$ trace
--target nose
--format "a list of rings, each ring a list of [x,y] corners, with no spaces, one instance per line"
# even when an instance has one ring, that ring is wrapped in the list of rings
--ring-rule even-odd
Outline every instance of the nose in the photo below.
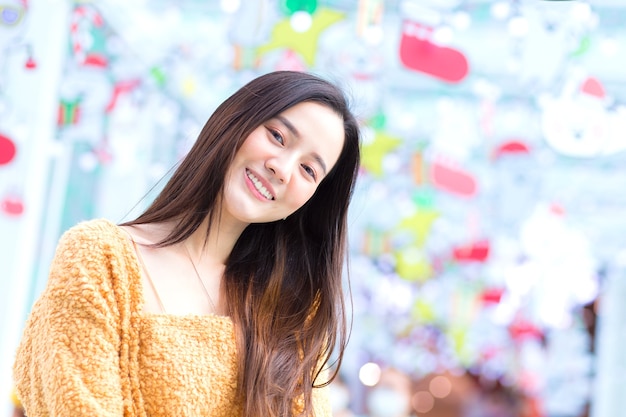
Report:
[[[293,170],[293,162],[287,157],[282,158],[280,157],[274,157],[266,160],[265,166],[272,174],[275,179],[281,183],[288,183],[291,177]]]

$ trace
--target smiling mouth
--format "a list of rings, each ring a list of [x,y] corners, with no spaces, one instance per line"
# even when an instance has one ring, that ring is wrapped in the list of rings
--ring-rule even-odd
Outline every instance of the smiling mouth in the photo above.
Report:
[[[247,176],[251,181],[257,191],[264,197],[269,200],[273,200],[275,199],[273,195],[269,192],[265,186],[263,186],[262,182],[248,170],[246,170],[246,174]]]

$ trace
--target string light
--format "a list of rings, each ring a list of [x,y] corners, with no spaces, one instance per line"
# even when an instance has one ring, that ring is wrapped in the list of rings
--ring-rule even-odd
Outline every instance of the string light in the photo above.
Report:
[[[378,364],[371,362],[365,364],[360,368],[359,373],[359,379],[363,385],[370,386],[375,386],[380,380],[381,374],[381,370]]]

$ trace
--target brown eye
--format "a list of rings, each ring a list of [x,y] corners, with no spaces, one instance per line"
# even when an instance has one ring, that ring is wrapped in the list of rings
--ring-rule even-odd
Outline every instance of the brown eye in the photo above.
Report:
[[[314,179],[316,179],[316,174],[315,172],[310,166],[306,165],[303,164],[302,167],[306,173],[312,177]]]
[[[281,134],[277,131],[272,129],[268,129],[273,138],[282,145],[284,145],[284,140]]]

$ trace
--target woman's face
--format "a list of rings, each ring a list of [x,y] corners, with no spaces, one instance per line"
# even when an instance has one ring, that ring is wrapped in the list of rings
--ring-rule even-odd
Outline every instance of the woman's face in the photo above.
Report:
[[[228,171],[225,184],[225,197],[221,215],[228,215],[244,223],[260,223],[273,221],[284,218],[299,209],[314,193],[320,183],[338,160],[344,143],[344,134],[343,121],[331,108],[314,102],[302,102],[292,107],[258,127],[248,136],[237,153]]]

